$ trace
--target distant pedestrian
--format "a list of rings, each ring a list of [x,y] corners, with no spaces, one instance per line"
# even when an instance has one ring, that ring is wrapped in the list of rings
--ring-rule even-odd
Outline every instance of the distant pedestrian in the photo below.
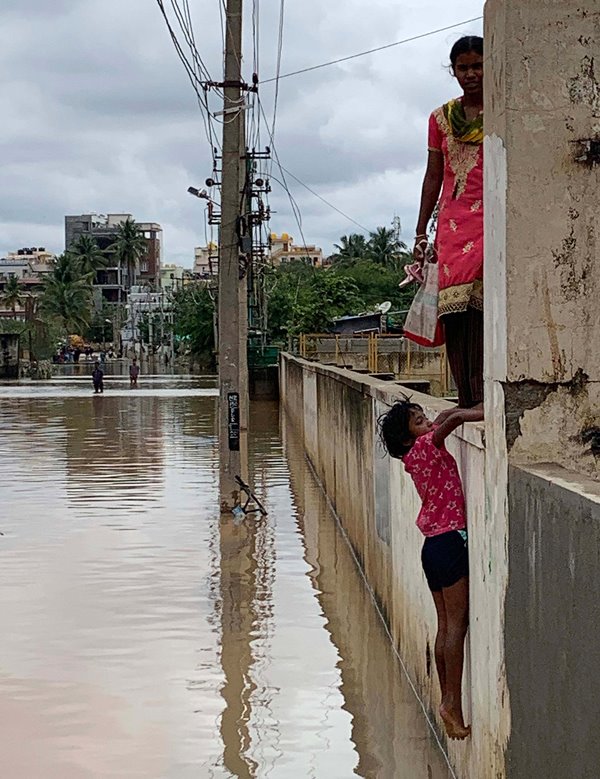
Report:
[[[92,378],[94,390],[94,394],[103,393],[103,378],[104,374],[100,366],[100,362],[96,362],[94,370],[92,373]]]
[[[137,384],[138,378],[140,371],[139,365],[137,363],[137,358],[134,357],[129,369],[130,383],[130,388],[137,388]]]
[[[451,432],[464,423],[480,419],[478,408],[455,410],[440,426],[429,421],[421,407],[406,398],[398,402],[378,421],[381,439],[389,455],[402,461],[407,472],[411,476],[422,502],[416,525],[425,537],[422,553],[422,565],[436,608],[438,625],[435,647],[435,659],[442,696],[440,712],[448,736],[452,739],[463,739],[470,735],[471,727],[465,725],[462,708],[462,681],[464,657],[464,643],[468,625],[469,603],[469,574],[465,501],[457,463],[445,447],[445,440]]]

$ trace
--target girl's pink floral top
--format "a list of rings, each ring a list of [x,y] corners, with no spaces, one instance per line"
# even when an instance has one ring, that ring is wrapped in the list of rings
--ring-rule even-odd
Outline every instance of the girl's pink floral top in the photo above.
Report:
[[[465,529],[466,525],[466,512],[464,495],[456,461],[443,445],[439,449],[433,442],[434,430],[417,439],[410,451],[402,458],[406,471],[410,474],[422,502],[422,506],[416,522],[417,526],[426,537],[435,536],[449,531]]]

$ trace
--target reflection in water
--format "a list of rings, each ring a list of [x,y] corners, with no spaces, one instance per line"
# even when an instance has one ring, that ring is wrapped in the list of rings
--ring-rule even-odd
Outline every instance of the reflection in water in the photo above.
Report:
[[[289,429],[285,429],[287,462],[279,435],[278,407],[267,403],[253,406],[250,464],[252,477],[270,516],[250,518],[240,525],[218,514],[215,396],[199,380],[147,381],[143,391],[81,396],[80,380],[74,378],[29,388],[0,388],[0,474],[5,498],[0,540],[0,620],[10,627],[0,644],[0,776],[31,779],[261,777],[346,779],[351,776],[429,779],[448,777],[441,755],[431,743],[421,713],[403,681],[384,632],[343,541]]]

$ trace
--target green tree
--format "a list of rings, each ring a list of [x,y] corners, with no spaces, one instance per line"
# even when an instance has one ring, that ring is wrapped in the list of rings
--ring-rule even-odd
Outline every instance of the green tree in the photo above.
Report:
[[[57,258],[54,263],[53,268],[44,281],[40,305],[42,315],[48,320],[54,319],[59,321],[67,338],[71,332],[81,333],[87,329],[91,317],[92,301],[92,273],[82,274],[79,263],[70,254],[66,253]]]
[[[351,278],[331,273],[326,271],[315,274],[292,310],[293,321],[288,329],[291,334],[303,333],[321,333],[329,330],[334,319],[344,315],[360,312],[364,307],[364,303],[360,295],[360,290]]]
[[[134,219],[128,218],[125,222],[121,223],[118,227],[116,240],[111,245],[111,251],[113,251],[120,265],[126,269],[127,277],[129,286],[135,284],[136,278],[139,271],[140,259],[145,256],[147,252],[147,242],[142,232],[137,225]]]
[[[340,238],[340,243],[333,246],[338,250],[334,257],[334,263],[351,264],[356,261],[364,258],[367,253],[367,242],[364,236],[360,234],[352,234],[348,236],[345,235]]]
[[[215,367],[214,319],[215,305],[206,286],[198,284],[185,286],[173,296],[173,326],[175,336],[186,344],[192,356],[200,360],[208,367]]]
[[[353,279],[341,272],[337,272],[332,269],[314,269],[299,262],[295,262],[271,271],[267,280],[268,324],[270,337],[276,341],[301,332],[323,332],[329,330],[333,319],[343,315],[361,312],[364,307],[364,302],[359,289]]]
[[[398,286],[400,276],[396,270],[388,266],[382,265],[369,260],[362,260],[349,267],[341,268],[334,268],[336,273],[341,273],[352,280],[360,291],[366,310],[374,310],[376,306],[385,301],[390,301],[394,310],[405,310],[409,308],[417,288],[413,285],[407,288],[401,289]]]
[[[107,261],[105,255],[99,247],[94,237],[88,234],[81,234],[68,251],[79,264],[83,274],[91,274],[94,280],[99,269],[106,267]]]
[[[16,308],[22,301],[24,296],[18,278],[15,276],[10,276],[5,284],[2,296],[2,303],[9,308],[14,315]]]
[[[397,270],[399,270],[401,264],[408,262],[406,245],[399,240],[396,230],[390,228],[378,227],[370,236],[366,254],[367,258],[378,264]]]

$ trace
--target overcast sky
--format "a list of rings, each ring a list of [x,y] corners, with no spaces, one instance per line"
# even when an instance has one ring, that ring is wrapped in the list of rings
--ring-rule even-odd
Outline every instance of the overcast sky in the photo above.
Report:
[[[130,212],[139,221],[160,221],[164,231],[165,261],[191,266],[194,246],[205,243],[204,203],[186,194],[188,185],[202,185],[213,165],[196,98],[174,49],[155,0],[1,0],[0,17],[2,187],[0,191],[0,256],[23,246],[42,245],[58,253],[64,249],[64,214]],[[368,229],[389,224],[395,214],[401,217],[405,240],[412,239],[426,152],[426,128],[429,111],[458,92],[445,67],[451,45],[462,34],[481,34],[482,21],[311,73],[281,80],[275,144],[282,164],[321,195]],[[476,17],[482,13],[483,0],[328,0],[286,0],[282,74]],[[329,252],[341,235],[361,230],[290,179],[290,188],[300,208],[305,239]],[[223,52],[218,0],[190,0],[197,46],[213,78],[219,79]],[[256,0],[260,9],[260,78],[270,78],[275,72],[279,3],[275,0]],[[286,193],[273,181],[271,230],[289,232],[301,243]],[[244,78],[252,79],[251,1],[247,0]],[[268,116],[272,112],[274,85],[265,83],[260,92]]]

